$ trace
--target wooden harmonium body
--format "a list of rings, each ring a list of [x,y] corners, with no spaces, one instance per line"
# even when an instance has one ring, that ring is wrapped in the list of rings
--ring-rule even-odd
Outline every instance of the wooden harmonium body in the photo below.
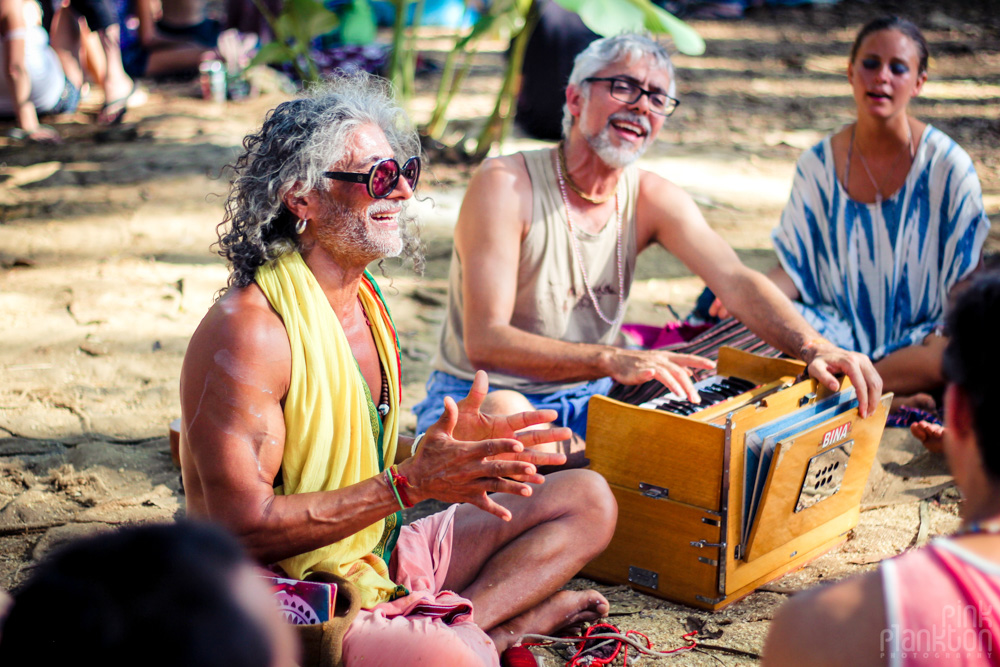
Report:
[[[695,409],[676,397],[647,400],[644,407],[597,395],[590,400],[587,440],[590,467],[607,478],[619,505],[617,529],[609,548],[582,571],[586,577],[630,586],[644,592],[704,609],[717,610],[813,559],[842,542],[858,521],[861,497],[883,430],[891,395],[883,396],[876,413],[861,420],[854,391],[846,378],[835,393],[804,376],[805,365],[797,361],[763,357],[725,347],[720,349],[715,377],[695,385],[715,387],[705,405]],[[682,404],[664,408],[664,401]]]

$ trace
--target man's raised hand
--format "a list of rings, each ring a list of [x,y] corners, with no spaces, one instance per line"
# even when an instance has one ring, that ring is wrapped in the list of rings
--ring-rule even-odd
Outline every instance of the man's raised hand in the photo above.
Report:
[[[457,403],[458,411],[458,420],[454,429],[454,437],[466,440],[481,440],[491,438],[515,438],[528,447],[566,440],[572,437],[572,431],[564,426],[544,429],[529,428],[550,423],[556,419],[558,415],[553,409],[533,410],[507,415],[493,415],[482,413],[480,408],[488,393],[489,386],[487,372],[480,370],[476,374],[468,395]],[[562,465],[566,460],[562,460],[539,465]]]
[[[510,511],[492,500],[488,493],[507,493],[523,496],[532,495],[530,483],[539,484],[544,482],[544,477],[537,472],[537,466],[559,465],[565,462],[565,456],[561,454],[536,452],[514,437],[493,437],[476,441],[455,440],[452,436],[459,418],[459,408],[452,398],[446,397],[444,414],[426,433],[416,454],[399,465],[399,472],[406,476],[412,487],[408,492],[414,503],[431,497],[448,502],[468,502],[506,521],[511,519]]]

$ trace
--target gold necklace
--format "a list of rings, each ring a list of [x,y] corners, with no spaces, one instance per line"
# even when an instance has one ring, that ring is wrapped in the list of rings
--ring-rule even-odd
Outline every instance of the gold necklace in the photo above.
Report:
[[[886,173],[881,184],[876,179],[859,147],[857,153],[863,167],[876,192],[876,204],[880,205],[883,198],[882,189],[892,175],[904,154],[908,153],[912,161],[914,156],[912,130],[907,120],[907,141]],[[848,152],[848,158],[845,173],[845,188],[849,187],[850,167],[854,150],[856,125],[852,126],[851,140]]]
[[[562,172],[564,173],[566,182],[572,191],[584,200],[592,204],[599,205],[607,202],[614,198],[617,192],[617,187],[608,195],[603,198],[594,198],[585,193],[573,180],[569,172],[566,162],[564,150],[564,142],[558,143],[558,157]]]

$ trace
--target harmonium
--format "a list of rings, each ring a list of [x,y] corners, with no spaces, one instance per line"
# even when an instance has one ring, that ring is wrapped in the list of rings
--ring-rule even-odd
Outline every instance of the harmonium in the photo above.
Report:
[[[697,406],[673,395],[655,396],[668,390],[658,383],[618,388],[617,398],[596,396],[590,400],[586,448],[591,468],[607,478],[620,509],[616,531],[608,548],[581,572],[595,580],[629,585],[640,591],[703,609],[718,610],[841,544],[859,519],[860,502],[886,420],[891,394],[884,395],[875,414],[861,420],[854,391],[846,378],[835,393],[805,375],[805,364],[798,361],[765,357],[727,347],[719,348],[715,375],[695,383],[703,400]]]

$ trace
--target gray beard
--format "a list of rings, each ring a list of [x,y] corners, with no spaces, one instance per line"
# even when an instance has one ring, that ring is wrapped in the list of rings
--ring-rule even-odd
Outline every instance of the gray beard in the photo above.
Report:
[[[625,168],[639,159],[649,146],[651,129],[646,118],[627,112],[621,112],[611,116],[608,124],[600,132],[593,136],[585,136],[586,141],[602,161],[610,167],[618,169]],[[646,137],[641,145],[636,150],[626,146],[615,147],[612,142],[610,134],[611,130],[610,121],[614,119],[627,120],[642,125],[646,133]]]
[[[417,273],[422,273],[424,265],[423,248],[415,215],[408,210],[408,202],[403,202],[398,219],[397,231],[383,230],[369,225],[370,216],[394,207],[392,203],[378,199],[366,209],[359,211],[337,203],[330,204],[324,216],[330,222],[321,226],[317,231],[318,242],[333,255],[352,257],[367,263],[377,260],[401,256],[411,260]]]

